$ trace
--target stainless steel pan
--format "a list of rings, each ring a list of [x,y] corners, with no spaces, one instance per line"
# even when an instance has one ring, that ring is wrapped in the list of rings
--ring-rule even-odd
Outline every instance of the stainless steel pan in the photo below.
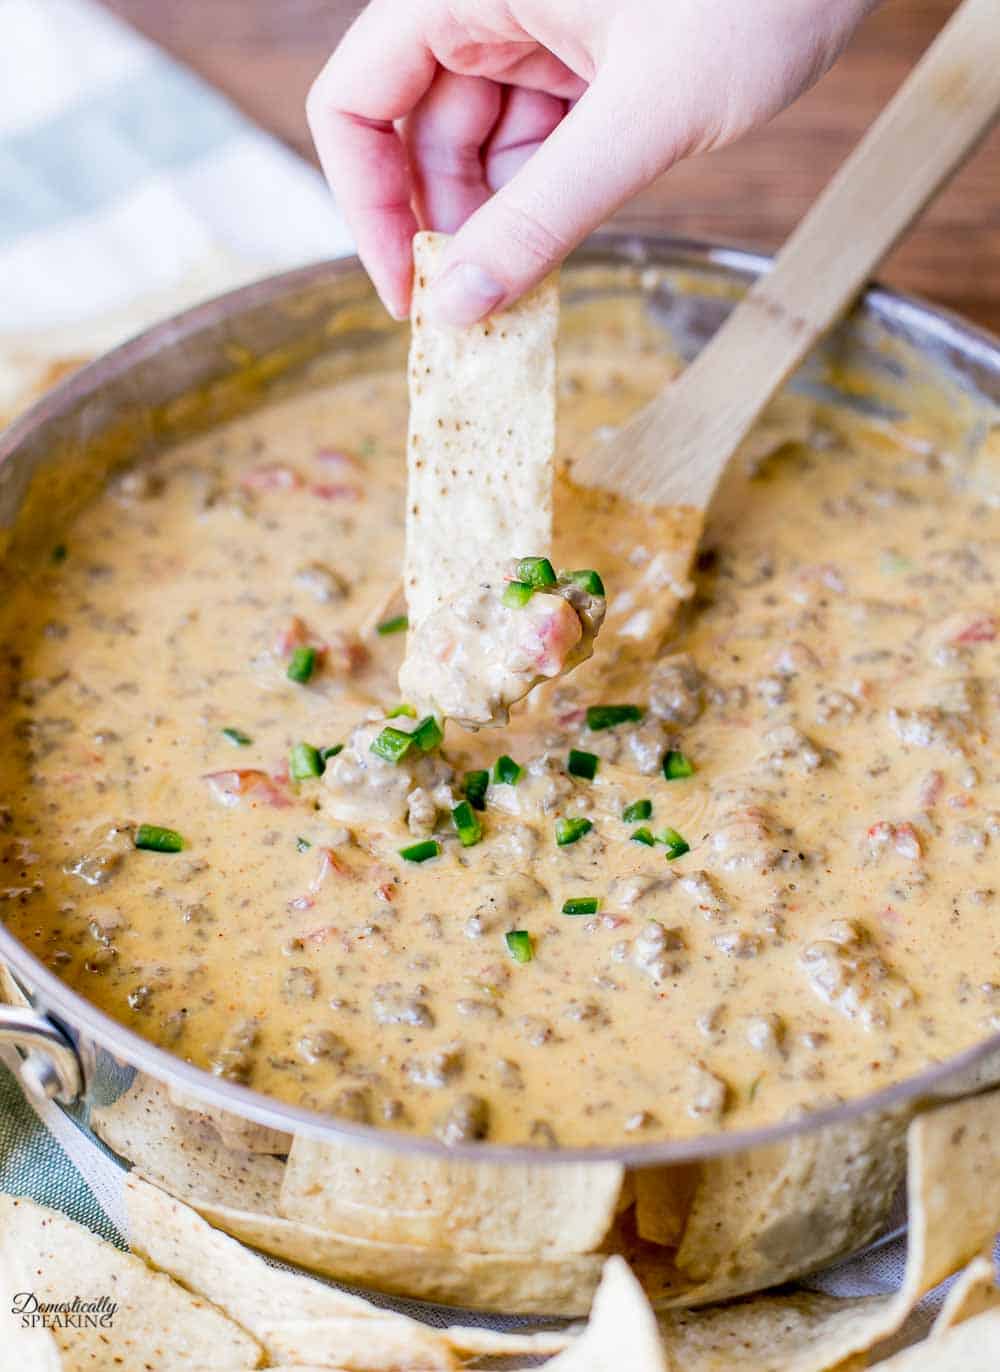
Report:
[[[53,391],[0,437],[0,578],[29,575],[34,545],[49,546],[73,505],[82,503],[112,469],[325,373],[344,374],[405,354],[405,329],[386,317],[354,259],[289,273],[240,290],[168,320],[79,372]],[[740,1292],[786,1280],[856,1249],[880,1233],[903,1166],[902,1136],[913,1113],[936,1102],[988,1088],[1000,1080],[1000,1034],[887,1090],[764,1129],[602,1149],[540,1151],[482,1144],[451,1149],[447,1156],[557,1166],[568,1161],[616,1159],[634,1170],[700,1167],[703,1179],[737,1175],[743,1163],[811,1158],[800,1177],[794,1218],[739,1219],[735,1192],[719,1192],[734,1251],[708,1275],[658,1283],[664,1301]],[[223,1137],[270,1139],[269,1150],[281,1154],[291,1136],[365,1140],[418,1154],[442,1154],[444,1145],[322,1116],[211,1076],[154,1046],[105,1015],[60,981],[0,925],[0,949],[28,1003],[0,1010],[0,1040],[17,1044],[25,1088],[54,1098],[86,1129],[93,1104],[111,1100],[132,1080],[162,1082],[204,1120],[231,1122]],[[1000,419],[1000,342],[937,308],[873,287],[853,314],[795,381],[851,404],[896,411],[917,405],[946,424],[957,412],[966,426]],[[595,238],[573,255],[563,277],[564,316],[569,327],[583,328],[607,302],[626,303],[640,328],[662,329],[664,341],[691,356],[718,325],[749,280],[769,267],[767,257],[723,247],[638,235]],[[862,368],[867,379],[864,395],[836,395],[830,379]],[[435,1287],[415,1282],[407,1293],[435,1297]],[[617,1243],[636,1249],[625,1218]],[[562,1301],[559,1311],[573,1314],[573,1301]]]

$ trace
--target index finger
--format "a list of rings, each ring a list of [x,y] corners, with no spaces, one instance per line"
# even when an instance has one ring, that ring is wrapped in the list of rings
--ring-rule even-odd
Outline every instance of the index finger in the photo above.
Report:
[[[433,82],[437,64],[418,23],[417,7],[390,5],[392,0],[375,0],[352,25],[314,83],[307,98],[307,115],[324,173],[333,188],[357,244],[358,253],[389,312],[402,319],[408,310],[412,272],[411,241],[418,226],[410,204],[413,190],[406,152],[393,124],[412,110]]]

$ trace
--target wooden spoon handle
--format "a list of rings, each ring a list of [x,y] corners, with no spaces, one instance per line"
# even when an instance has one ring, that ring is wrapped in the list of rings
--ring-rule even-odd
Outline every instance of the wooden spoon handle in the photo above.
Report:
[[[1000,113],[1000,0],[966,0],[789,238],[768,275],[762,276],[680,379],[663,391],[630,427],[631,470],[621,485],[633,496],[661,503],[706,505],[728,459],[773,394],[855,298],[874,269],[945,180],[958,168]],[[582,471],[577,478],[585,483],[593,477]]]

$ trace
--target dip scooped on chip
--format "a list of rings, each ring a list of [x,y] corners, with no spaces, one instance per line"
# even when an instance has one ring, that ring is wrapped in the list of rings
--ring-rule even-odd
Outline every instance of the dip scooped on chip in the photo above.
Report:
[[[556,573],[546,557],[519,558],[505,582],[483,581],[435,608],[414,632],[398,679],[404,696],[444,718],[451,718],[470,727],[507,723],[509,707],[542,681],[564,674],[592,655],[594,641],[604,618],[606,603],[603,582],[595,570]]]
[[[409,377],[408,470],[405,581],[410,634],[399,679],[403,697],[438,715],[472,727],[507,723],[509,707],[540,682],[564,674],[589,657],[606,608],[603,581],[594,570],[556,573],[546,553],[551,548],[556,406],[555,353],[559,290],[554,278],[547,279],[503,315],[462,331],[438,324],[426,314],[425,297],[447,240],[443,234],[421,233],[414,240],[415,271]]]

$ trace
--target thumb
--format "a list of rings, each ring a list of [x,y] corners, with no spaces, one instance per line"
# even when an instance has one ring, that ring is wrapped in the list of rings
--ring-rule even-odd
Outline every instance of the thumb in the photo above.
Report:
[[[564,119],[510,181],[474,212],[453,238],[427,304],[437,320],[457,326],[470,325],[488,312],[507,306],[554,268],[577,244],[630,197],[679,159],[686,140],[674,136],[678,121],[636,92],[623,91],[601,72]]]

